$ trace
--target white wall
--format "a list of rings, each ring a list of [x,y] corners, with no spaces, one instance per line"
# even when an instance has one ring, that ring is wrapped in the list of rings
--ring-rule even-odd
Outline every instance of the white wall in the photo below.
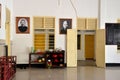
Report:
[[[75,0],[77,1],[74,0],[75,8],[76,6],[77,17],[90,18],[90,17],[94,18],[92,17],[97,18],[98,18],[99,14],[98,16],[98,6],[99,8],[98,3],[99,0],[89,0],[91,1],[87,0]],[[78,52],[77,59],[80,60],[85,60],[85,51],[84,46],[85,48],[84,43],[85,45],[84,39],[84,35],[81,36],[81,42],[82,40],[81,45],[81,50],[78,50]]]
[[[120,51],[117,50],[117,45],[106,45],[105,47],[105,51],[106,55],[105,53],[106,58],[105,59],[106,63],[120,63]]]
[[[1,14],[2,12],[1,17],[1,22],[0,35],[0,39],[5,39],[5,29],[6,15],[6,8],[8,8],[11,12],[12,8],[12,1],[8,0],[0,0],[1,6],[2,4],[2,9]]]
[[[5,39],[5,9],[6,1],[2,0],[0,0],[1,6],[2,6],[1,9],[2,7],[1,16],[1,22],[0,35],[0,39]]]
[[[98,1],[96,0],[71,0],[73,3],[70,2],[70,0],[15,0],[13,1],[12,18],[12,38],[13,42],[12,49],[12,55],[17,55],[18,57],[18,63],[28,63],[28,59],[29,49],[32,45],[33,47],[33,34],[32,17],[35,16],[55,16],[56,18],[56,28],[55,33],[56,31],[55,44],[56,48],[62,47],[61,48],[65,50],[66,50],[66,35],[60,35],[59,32],[59,18],[72,18],[73,24],[72,22],[72,27],[75,28],[76,28],[76,18],[77,16],[82,17],[97,17],[98,15],[97,7],[98,5]],[[17,17],[18,16],[25,16],[30,17],[30,34],[16,34],[15,29],[15,17]]]
[[[13,23],[12,27],[13,26],[12,28],[13,32],[12,30],[13,34],[13,42],[12,51],[12,55],[17,55],[18,63],[23,63],[21,64],[28,63],[28,59],[29,61],[28,56],[30,47],[34,46],[33,45],[33,31],[32,20],[33,22],[32,17],[35,16],[54,16],[56,8],[57,4],[56,6],[56,1],[54,0],[55,1],[43,0],[45,1],[41,0],[43,1],[38,0],[34,1],[35,0],[17,0],[13,1],[13,18],[12,23]],[[19,16],[25,17],[23,16],[30,17],[30,34],[16,34],[15,27],[15,17],[21,17]]]
[[[98,17],[98,0],[73,0],[76,8],[77,10],[78,17]]]
[[[120,18],[120,7],[119,9],[120,5],[119,2],[120,4],[120,0],[101,0],[101,19],[100,20],[101,24],[100,24],[102,29],[105,29],[105,23],[116,23],[118,18]],[[119,56],[120,53],[117,52],[117,46],[115,45],[106,45],[105,48],[105,56],[106,60],[105,58],[105,63],[120,63],[120,59],[119,61],[120,58],[120,54]]]
[[[2,42],[2,44],[0,44],[0,53],[1,51],[0,56],[6,55],[5,54],[4,46],[6,44],[5,40],[6,38],[5,24],[6,22],[6,8],[8,8],[11,12],[12,8],[12,1],[8,0],[0,0],[1,8],[2,6],[1,17],[1,22],[0,35],[0,40],[1,40],[4,41],[4,45]],[[10,24],[11,24],[11,23],[10,22]],[[1,41],[0,42],[1,43]]]
[[[93,17],[91,18],[98,18],[98,0],[74,0],[74,2],[77,12],[76,10],[77,14],[77,17],[89,18]],[[82,33],[81,40],[82,41],[81,44],[81,50],[78,50],[78,52],[77,59],[80,60],[85,60],[85,53],[84,46],[85,48],[84,43],[85,45],[84,39],[84,35],[82,35],[86,33]]]
[[[55,43],[56,48],[61,47],[61,48],[66,50],[66,45],[65,47],[66,41],[66,36],[64,35],[60,35],[59,32],[59,18],[72,18],[73,20],[73,25],[72,23],[73,28],[76,28],[76,17],[98,17],[98,0],[71,0],[73,3],[70,2],[70,0],[13,0],[15,1],[5,0],[7,1],[0,0],[0,3],[2,3],[2,28],[0,28],[0,39],[5,39],[5,10],[6,6],[10,9],[11,13],[11,34],[12,32],[11,38],[13,43],[12,48],[12,55],[17,55],[18,57],[18,62],[21,63],[28,63],[28,59],[29,47],[33,46],[33,38],[32,33],[33,35],[32,17],[35,16],[55,16],[56,18],[56,35],[55,39],[56,45]],[[99,0],[102,1],[101,2],[100,11],[101,9],[100,16],[100,28],[105,28],[105,23],[108,22],[117,22],[117,19],[120,18],[120,10],[119,6],[120,0]],[[15,17],[17,17],[18,16],[25,16],[30,17],[30,34],[16,34],[15,29]],[[117,51],[116,53],[116,47],[113,46],[112,48],[106,48],[106,62],[109,63],[110,61],[114,61],[118,63],[120,63],[120,60],[114,60],[119,58]],[[107,51],[110,49],[115,49],[112,51],[116,54],[112,54],[112,52]],[[109,56],[114,56],[114,58],[112,59],[110,58],[108,59]],[[80,53],[80,55],[84,55],[82,54]]]
[[[119,2],[120,4],[120,0],[101,0],[101,13],[100,11],[101,15],[101,19],[100,20],[101,24],[100,24],[102,29],[106,28],[105,27],[105,23],[110,23],[111,22],[112,23],[117,22],[117,19],[120,18],[120,7],[119,9],[120,5]]]
[[[106,21],[109,22],[117,22],[117,19],[120,18],[120,7],[119,9],[120,5],[119,2],[120,4],[120,0],[107,0],[106,5]]]

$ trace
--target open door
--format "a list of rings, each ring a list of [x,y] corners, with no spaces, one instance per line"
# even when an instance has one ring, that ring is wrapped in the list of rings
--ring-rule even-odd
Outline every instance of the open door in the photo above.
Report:
[[[67,32],[67,67],[77,67],[77,30],[75,29],[68,29]]]
[[[96,31],[96,52],[95,50],[96,54],[96,63],[97,67],[100,67],[105,68],[105,30],[103,29],[99,29],[97,30]]]
[[[95,60],[94,59],[94,50],[95,52],[94,43],[94,35],[92,35],[88,34],[90,35],[85,35],[85,59]]]

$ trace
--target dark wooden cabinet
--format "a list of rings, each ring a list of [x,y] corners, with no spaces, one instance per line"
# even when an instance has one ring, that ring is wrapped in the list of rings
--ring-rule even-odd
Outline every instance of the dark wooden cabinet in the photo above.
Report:
[[[43,53],[40,54],[36,53],[30,53],[29,56],[29,67],[31,67],[31,64],[40,64],[45,66],[43,67],[52,68],[56,68],[54,67],[58,68],[57,67],[63,68],[61,67],[65,67],[64,64],[64,55],[65,51],[61,50],[63,51],[47,51]]]
[[[50,63],[50,67],[54,68],[55,67],[64,67],[64,51],[59,51],[55,52],[57,51],[54,51],[50,52],[46,52],[46,64],[48,68]]]
[[[41,54],[37,53],[30,53],[29,56],[29,66],[30,68],[32,64],[38,64],[45,65],[46,63],[46,58],[45,60],[46,56],[45,58],[45,53],[39,53]]]

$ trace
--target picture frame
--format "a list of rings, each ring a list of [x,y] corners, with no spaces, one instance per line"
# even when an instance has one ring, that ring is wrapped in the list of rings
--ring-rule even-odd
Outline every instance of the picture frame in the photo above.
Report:
[[[0,3],[0,27],[1,29],[1,16],[2,12],[1,11],[2,11],[2,7]]]
[[[60,18],[59,21],[59,33],[62,34],[67,34],[67,29],[72,29],[72,19],[62,18]]]
[[[30,32],[30,17],[16,17],[16,33],[19,34],[29,34]]]

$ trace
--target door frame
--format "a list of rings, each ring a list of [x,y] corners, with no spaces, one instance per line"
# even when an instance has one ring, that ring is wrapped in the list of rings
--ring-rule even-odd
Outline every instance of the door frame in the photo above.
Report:
[[[79,34],[81,35],[81,49],[79,50],[77,49],[77,57],[80,57],[80,58],[77,58],[77,60],[85,60],[85,35],[94,35],[95,36],[95,34],[96,33],[95,30],[92,31],[91,30],[86,30],[85,32],[84,30],[79,30],[77,31],[77,36]],[[95,58],[95,50],[94,50],[94,59],[97,59]],[[94,42],[94,46],[95,46],[95,42]],[[94,49],[96,48],[94,47]],[[96,41],[94,40],[94,41]],[[94,38],[95,39],[95,38]]]

